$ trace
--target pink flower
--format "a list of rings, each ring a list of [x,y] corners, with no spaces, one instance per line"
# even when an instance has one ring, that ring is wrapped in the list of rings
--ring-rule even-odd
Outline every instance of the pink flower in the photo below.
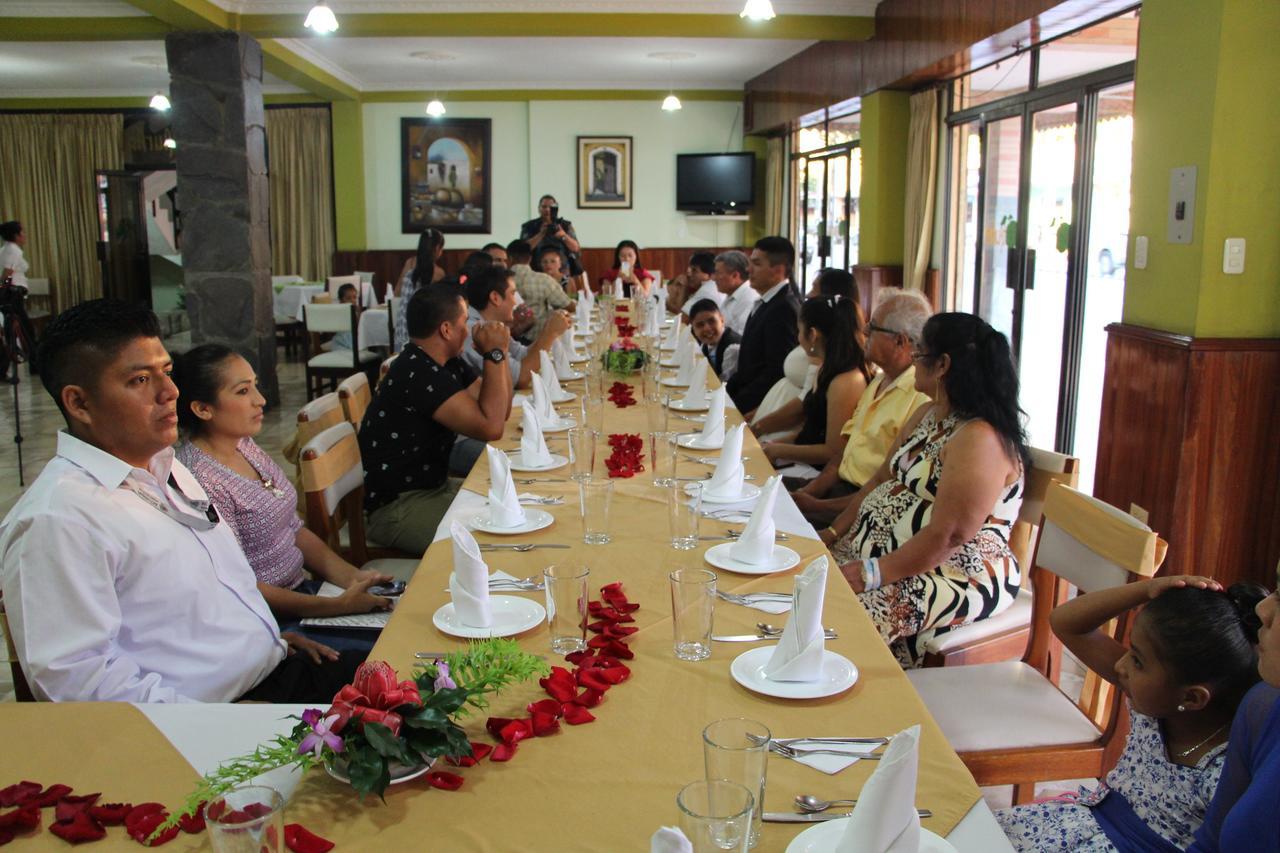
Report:
[[[303,713],[303,721],[312,726],[312,732],[305,736],[298,746],[298,754],[313,752],[317,758],[321,758],[324,747],[328,746],[333,752],[341,752],[344,748],[344,740],[330,730],[341,717],[336,713],[322,718],[318,709],[309,709]]]

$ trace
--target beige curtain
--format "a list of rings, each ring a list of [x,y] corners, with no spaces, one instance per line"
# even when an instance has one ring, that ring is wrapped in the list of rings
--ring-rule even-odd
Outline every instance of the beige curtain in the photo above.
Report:
[[[785,181],[787,162],[784,137],[770,137],[767,141],[765,202],[765,231],[767,235],[780,235],[784,233]]]
[[[299,275],[308,280],[324,280],[330,273],[334,244],[333,188],[330,114],[326,108],[280,108],[266,110],[266,131],[269,161],[270,221],[273,275]]]
[[[904,286],[910,289],[922,290],[930,257],[937,175],[938,90],[931,89],[913,95],[910,99],[910,121],[908,138],[904,241]]]
[[[96,252],[99,230],[96,202],[95,170],[123,167],[123,118],[121,114],[0,114],[0,221],[21,220],[28,239],[23,251],[30,267],[28,277],[50,279],[52,310],[57,311],[103,294],[101,272]]]

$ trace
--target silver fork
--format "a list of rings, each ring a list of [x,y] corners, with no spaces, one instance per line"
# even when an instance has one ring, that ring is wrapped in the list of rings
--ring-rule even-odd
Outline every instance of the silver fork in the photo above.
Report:
[[[878,760],[883,756],[874,753],[870,754],[854,753],[846,751],[823,749],[800,749],[775,742],[770,742],[769,747],[770,751],[790,759],[812,755],[832,755],[850,758],[857,758],[867,760]]]
[[[514,483],[522,485],[529,485],[537,483],[565,483],[570,481],[563,478],[513,478]]]
[[[717,596],[730,603],[747,605],[760,602],[787,601],[792,600],[792,595],[788,593],[761,592],[744,594],[737,594],[717,590]]]
[[[488,543],[478,543],[481,551],[511,550],[518,552],[527,552],[537,548],[569,548],[569,545],[533,543],[510,544]]]
[[[708,535],[699,537],[700,540],[707,541],[737,540],[742,534],[742,530],[728,530],[722,535]],[[775,531],[775,539],[778,541],[785,541],[791,538],[786,532]]]
[[[679,454],[685,459],[707,465],[717,465],[719,461],[719,456],[698,456],[686,453]],[[749,461],[751,457],[747,456],[742,456],[741,461],[745,462]]]

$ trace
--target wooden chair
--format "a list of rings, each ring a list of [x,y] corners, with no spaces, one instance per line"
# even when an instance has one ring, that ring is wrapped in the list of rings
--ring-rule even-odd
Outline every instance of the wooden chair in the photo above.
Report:
[[[338,385],[337,393],[346,420],[358,432],[363,418],[372,400],[372,396],[368,376],[364,373],[358,373],[350,376]]]
[[[395,356],[396,336],[396,323],[399,315],[404,306],[402,297],[394,296],[390,296],[386,301],[388,312],[388,338],[391,342],[392,355]]]
[[[381,572],[406,581],[411,578],[421,560],[385,558],[372,559],[365,532],[363,507],[364,491],[364,473],[355,431],[350,423],[341,422],[315,435],[302,449],[300,462],[305,503],[306,526],[335,550],[345,554],[352,563],[365,569]],[[343,550],[340,540],[341,518],[345,517],[349,546]]]
[[[1023,654],[1030,634],[1032,595],[1029,573],[1025,573],[1022,587],[1014,603],[996,616],[937,634],[926,642],[923,663],[925,667],[985,663],[1018,658]],[[1060,482],[1074,488],[1078,485],[1080,463],[1078,459],[1051,451],[1029,448],[1032,466],[1028,473],[1025,492],[1019,514],[1010,536],[1010,547],[1023,570],[1030,566],[1034,540],[1040,524],[1046,494],[1052,484]]]
[[[345,284],[350,284],[356,287],[358,294],[362,291],[362,280],[360,274],[353,274],[346,276],[331,276],[326,279],[326,292],[331,298],[334,303],[339,302],[339,291]]]
[[[20,702],[34,702],[35,698],[23,673],[14,644],[2,595],[0,595],[0,634],[3,638],[3,650],[5,654],[5,661],[9,666],[16,700]]]
[[[356,271],[351,274],[360,280],[359,289],[359,303],[362,308],[372,308],[380,303],[375,286],[376,273],[368,271]]]
[[[1064,584],[1073,584],[1085,593],[1152,576],[1163,560],[1165,543],[1145,525],[1114,507],[1057,482],[1050,487],[1043,507],[1043,521],[1031,570],[1034,598],[1030,645],[1020,661],[911,670],[907,674],[951,744],[981,786],[1013,784],[1015,805],[1031,801],[1036,781],[1104,776],[1122,752],[1127,726],[1118,692],[1106,690],[1099,707],[1091,708],[1067,696],[1058,686],[1055,644],[1049,624],[1049,612],[1062,597]],[[1127,641],[1132,612],[1115,620],[1112,635],[1122,642]],[[1094,702],[1096,697],[1084,696],[1084,703]]]
[[[352,373],[370,369],[380,360],[377,354],[359,346],[355,305],[343,304],[312,304],[304,305],[304,320],[308,334],[306,338],[306,375],[308,400],[324,392],[325,379],[329,380],[330,387],[335,389],[338,382]],[[349,331],[356,346],[352,350],[338,349],[313,355],[313,335],[321,333],[335,333]]]
[[[378,382],[379,386],[389,372],[391,365],[398,356],[398,354],[393,354],[382,362],[380,366]]]

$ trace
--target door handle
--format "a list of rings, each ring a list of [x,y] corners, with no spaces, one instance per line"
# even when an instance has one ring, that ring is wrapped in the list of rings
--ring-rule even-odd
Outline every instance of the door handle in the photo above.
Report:
[[[1024,290],[1030,290],[1034,288],[1036,255],[1036,250],[1028,248],[1026,251],[1026,271],[1024,279]]]
[[[1021,258],[1021,251],[1015,247],[1009,246],[1006,249],[1006,282],[1005,286],[1009,289],[1017,289],[1018,283],[1020,277],[1019,270]]]

